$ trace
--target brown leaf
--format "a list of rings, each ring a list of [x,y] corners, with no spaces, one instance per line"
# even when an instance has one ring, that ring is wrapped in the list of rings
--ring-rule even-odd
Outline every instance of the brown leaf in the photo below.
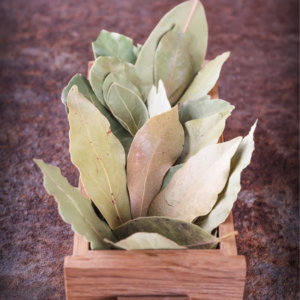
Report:
[[[127,166],[127,182],[130,195],[131,210],[133,218],[137,218],[142,216],[146,216],[150,203],[159,191],[165,174],[177,159],[183,149],[184,135],[183,129],[178,119],[178,107],[176,106],[171,110],[151,118],[137,133],[134,139],[129,152]]]

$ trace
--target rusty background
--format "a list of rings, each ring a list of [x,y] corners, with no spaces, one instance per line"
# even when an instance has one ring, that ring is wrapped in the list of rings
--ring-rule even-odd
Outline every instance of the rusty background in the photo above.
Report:
[[[90,1],[32,0],[1,0],[0,7],[1,39],[0,43],[1,109],[0,158],[1,162],[0,245],[0,299],[65,299],[63,272],[63,258],[72,253],[73,235],[69,225],[65,224],[59,217],[54,199],[48,196],[42,186],[42,175],[31,159],[36,157],[58,166],[73,185],[77,184],[78,173],[71,164],[68,149],[68,124],[64,108],[60,101],[61,90],[75,73],[86,73],[88,61],[93,59],[91,43],[98,35],[101,29],[118,32],[133,38],[135,43],[143,44],[150,32],[165,13],[181,1],[97,0]],[[234,219],[236,228],[240,234],[237,239],[239,253],[246,256],[248,268],[244,299],[299,299],[298,214],[298,173],[298,66],[299,35],[298,24],[298,1],[262,0],[203,0],[207,15],[210,35],[207,58],[211,59],[228,50],[232,51],[231,56],[223,69],[219,83],[220,97],[229,101],[236,107],[227,124],[225,139],[247,134],[252,124],[259,119],[255,136],[256,148],[251,165],[242,175],[242,190],[234,207]]]

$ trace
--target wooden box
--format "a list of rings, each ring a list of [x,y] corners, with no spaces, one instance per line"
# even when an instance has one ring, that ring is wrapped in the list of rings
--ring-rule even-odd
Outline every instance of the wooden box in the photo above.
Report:
[[[74,239],[73,256],[65,257],[64,268],[66,294],[68,300],[164,300],[185,300],[189,299],[224,300],[243,299],[243,295],[246,272],[246,264],[245,257],[237,254],[235,237],[231,237],[220,243],[220,249],[210,250],[146,250],[130,251],[114,250],[93,251],[89,250],[89,245],[82,236],[75,234]],[[235,230],[231,212],[226,221],[218,227],[220,237]],[[217,85],[210,92],[211,98],[218,99]]]

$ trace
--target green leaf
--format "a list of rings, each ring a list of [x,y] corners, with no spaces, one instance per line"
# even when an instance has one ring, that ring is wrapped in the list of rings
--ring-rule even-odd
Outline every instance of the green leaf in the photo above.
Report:
[[[198,249],[210,249],[216,247],[216,238],[205,231],[198,226],[194,224],[179,220],[171,218],[165,217],[142,217],[130,221],[114,230],[113,233],[117,240],[121,240],[125,239],[134,234],[138,232],[157,233],[174,242],[181,246],[192,245],[202,243],[206,243],[199,245],[192,247]]]
[[[154,69],[155,85],[158,86],[159,80],[162,80],[166,89],[167,95],[171,105],[174,106],[192,79],[192,64],[189,50],[190,40],[188,35],[184,34],[179,26],[175,24],[175,27],[164,35],[158,45],[155,56],[155,64]]]
[[[151,118],[137,133],[134,139],[128,156],[127,167],[127,182],[130,198],[132,218],[146,216],[149,206],[151,202],[159,191],[165,174],[174,163],[181,153],[184,139],[184,134],[182,126],[178,120],[178,107],[176,106],[171,110]]]
[[[107,96],[110,86],[111,88],[112,83],[116,83],[131,90],[136,94],[137,94],[139,98],[142,98],[141,94],[138,88],[128,80],[125,76],[120,74],[110,73],[105,79],[103,85],[103,92],[104,98],[107,104]]]
[[[226,61],[230,54],[230,52],[226,52],[221,55],[216,57],[215,59],[211,61],[202,69],[201,69],[180,100],[179,103],[184,103],[194,98],[197,98],[206,95],[214,86],[218,80],[223,63]]]
[[[107,103],[111,111],[125,129],[129,131],[133,137],[139,129],[147,122],[148,118],[148,112],[146,107],[144,103],[140,97],[131,90],[116,83],[113,83],[110,88],[108,94]]]
[[[108,243],[104,242],[104,238],[115,240],[111,230],[106,223],[99,219],[93,209],[91,200],[84,198],[78,188],[72,187],[68,182],[66,178],[62,176],[59,168],[44,163],[42,160],[34,159],[34,161],[42,171],[44,175],[44,186],[48,193],[53,196],[58,204],[59,212],[64,221],[72,225],[73,231],[82,236],[89,242],[91,242],[91,248],[94,250],[109,249]]]
[[[169,183],[173,177],[176,172],[185,165],[183,164],[178,164],[180,165],[172,166],[165,175],[163,181],[160,191],[162,191]]]
[[[151,204],[148,214],[150,216],[165,216],[191,222],[199,216],[205,215],[209,213],[217,200],[218,195],[222,190],[226,183],[230,169],[230,161],[240,143],[242,138],[239,137],[227,142],[210,146],[205,148],[190,158],[184,166],[176,172],[172,179],[165,189],[156,196]]]
[[[67,87],[64,88],[62,95],[62,100],[65,105],[68,114],[67,100],[68,94],[72,86],[76,85],[80,93],[88,100],[95,105],[95,106],[101,113],[101,114],[105,116],[109,122],[111,126],[111,132],[119,139],[123,146],[126,154],[127,155],[129,151],[130,146],[132,142],[133,138],[129,132],[123,128],[123,127],[114,117],[111,112],[104,107],[99,101],[94,93],[88,80],[81,74],[77,74],[72,78]]]
[[[134,64],[137,57],[134,51],[133,40],[123,35],[117,33],[111,32],[105,31],[107,30],[102,30],[96,41],[92,43],[93,50],[95,59],[101,56],[112,56],[117,58],[123,62],[128,62]]]
[[[189,121],[184,124],[183,126],[185,134],[185,138],[184,147],[182,152],[177,161],[177,163],[183,163],[187,162],[189,158],[198,153],[198,152],[206,147],[217,143],[219,138],[222,134],[224,130],[225,126],[225,122],[227,118],[231,115],[229,110],[227,110],[208,117]]]
[[[217,99],[215,100],[204,100],[200,99],[194,101],[190,101],[183,105],[183,106],[179,111],[179,119],[181,123],[182,124],[183,124],[191,120],[193,120],[201,118],[205,118],[224,111],[227,110],[230,112],[234,109],[234,106],[230,105],[230,103],[226,102],[227,101]]]
[[[110,241],[107,238],[105,241],[110,244],[119,249],[128,250],[152,250],[162,249],[160,250],[167,249],[186,249],[186,247],[180,246],[171,240],[170,240],[159,234],[155,233],[137,232],[127,238],[115,243]]]
[[[65,105],[66,111],[68,114],[67,99],[69,91],[74,84],[78,87],[80,93],[88,100],[92,103],[101,111],[103,106],[101,104],[94,93],[91,86],[89,82],[84,76],[80,74],[76,74],[76,75],[72,77],[72,78],[66,87],[63,89],[61,98],[64,105]]]
[[[147,102],[147,105],[150,118],[165,112],[171,110],[171,106],[167,97],[166,92],[164,85],[162,81],[159,81],[157,92],[156,93],[156,88],[157,87],[153,86],[149,94]]]
[[[142,45],[138,44],[136,45],[138,46],[133,46],[133,51],[136,57],[136,59],[137,59],[139,55],[142,48]]]
[[[89,76],[91,85],[97,97],[103,106],[107,107],[103,94],[103,84],[105,79],[111,72],[120,73],[122,72],[124,64],[117,58],[115,57],[104,57],[102,56],[97,58],[90,70]]]
[[[193,68],[191,76],[194,77],[201,68],[206,52],[208,35],[207,24],[204,9],[200,1],[194,0],[185,2],[177,6],[166,14],[160,21],[152,32],[147,40],[144,44],[136,63],[136,67],[139,75],[147,87],[148,93],[154,84],[154,60],[157,47],[161,38],[177,24],[189,38],[191,42],[189,49],[191,57]]]
[[[142,95],[144,102],[148,95],[145,91],[144,83],[138,75],[135,66],[129,63],[123,63],[115,57],[99,57],[94,63],[90,71],[89,77],[91,85],[95,93],[101,104],[107,107],[103,93],[103,86],[105,78],[111,73],[119,74],[124,76],[134,85],[138,88]]]
[[[109,123],[105,117],[87,100],[78,91],[77,87],[73,86],[70,91],[68,97],[70,132],[70,152],[72,161],[80,172],[81,179],[87,193],[93,201],[109,224],[111,228],[115,228],[131,219],[130,215],[129,200],[127,192],[125,166],[125,155],[124,150],[120,142],[111,132]]]
[[[251,129],[249,133],[242,141],[233,157],[231,161],[231,166],[229,178],[226,185],[221,193],[219,194],[218,199],[213,209],[208,215],[198,218],[196,224],[201,227],[206,231],[211,232],[215,228],[225,221],[229,214],[231,210],[239,192],[241,189],[240,180],[241,182],[241,172],[250,164],[251,158],[254,148],[254,142],[253,137],[257,122],[255,122]]]

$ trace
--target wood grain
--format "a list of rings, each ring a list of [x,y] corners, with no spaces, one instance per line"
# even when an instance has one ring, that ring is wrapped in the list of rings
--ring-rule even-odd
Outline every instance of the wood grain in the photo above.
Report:
[[[139,300],[137,299],[144,300],[189,300],[189,297],[187,296],[154,296],[150,297],[152,296],[132,297],[128,297],[124,296],[126,297],[119,297],[116,299],[121,300]]]
[[[168,295],[188,295],[197,299],[242,299],[245,277],[245,269],[246,265],[244,256],[222,256],[219,250],[154,250],[132,251],[109,251],[89,251],[87,255],[66,257],[65,262],[65,274],[68,299],[100,297]]]

